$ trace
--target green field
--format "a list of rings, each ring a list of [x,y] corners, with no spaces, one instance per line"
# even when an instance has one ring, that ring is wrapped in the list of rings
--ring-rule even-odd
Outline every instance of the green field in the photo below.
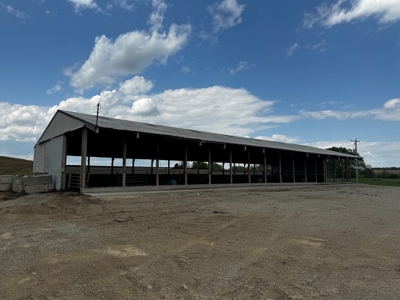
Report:
[[[15,158],[0,156],[0,175],[32,175],[33,163],[33,161]]]
[[[359,183],[367,184],[372,185],[391,186],[400,186],[400,179],[384,178],[360,178],[359,181]],[[353,181],[354,183],[354,178]]]

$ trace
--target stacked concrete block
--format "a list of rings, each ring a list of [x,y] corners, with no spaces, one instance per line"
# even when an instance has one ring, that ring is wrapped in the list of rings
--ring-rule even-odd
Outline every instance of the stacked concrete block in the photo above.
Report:
[[[1,175],[0,178],[0,191],[7,191],[11,190],[12,187],[13,177],[12,175]]]
[[[53,180],[51,175],[44,175],[40,176],[29,177],[25,176],[13,176],[12,189],[15,192],[21,193],[25,192],[27,194],[32,194],[46,192],[53,190],[54,188]]]

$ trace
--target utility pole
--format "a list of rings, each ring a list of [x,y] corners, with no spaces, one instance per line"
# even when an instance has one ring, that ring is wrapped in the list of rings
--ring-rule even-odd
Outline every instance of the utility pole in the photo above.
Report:
[[[97,109],[96,118],[95,133],[98,133],[98,119],[100,107],[100,103],[99,103],[96,105]]]
[[[358,155],[357,146],[357,145],[360,141],[356,138],[355,140],[351,140],[351,142],[354,142],[355,148],[354,153],[355,151],[355,155]],[[358,159],[355,159],[356,167],[355,165],[356,171],[356,181],[358,184],[359,179],[358,181]]]

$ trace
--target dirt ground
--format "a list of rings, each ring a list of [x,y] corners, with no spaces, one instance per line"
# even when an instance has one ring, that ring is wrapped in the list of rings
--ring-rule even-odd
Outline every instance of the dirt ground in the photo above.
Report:
[[[319,185],[297,188],[276,187],[267,189],[194,191],[137,195],[113,196],[98,198],[72,193],[60,193],[25,196],[17,199],[5,194],[0,194],[0,299],[7,299],[400,299],[400,188],[363,186],[353,184],[332,186]]]

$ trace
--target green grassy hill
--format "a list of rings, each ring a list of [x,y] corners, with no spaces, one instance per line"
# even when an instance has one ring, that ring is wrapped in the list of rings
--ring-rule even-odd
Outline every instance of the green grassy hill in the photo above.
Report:
[[[15,158],[0,156],[0,175],[32,175],[33,163],[33,161]]]

